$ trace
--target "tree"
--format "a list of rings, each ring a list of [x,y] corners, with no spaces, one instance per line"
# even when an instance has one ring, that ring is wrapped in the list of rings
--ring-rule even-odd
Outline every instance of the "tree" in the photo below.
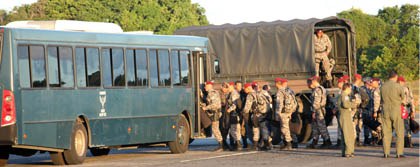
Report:
[[[39,0],[36,3],[15,8],[11,13],[7,15],[6,20],[8,22],[19,20],[75,20],[88,21],[109,22],[119,24],[124,31],[137,31],[142,30],[153,31],[158,34],[171,34],[177,29],[188,26],[208,25],[208,21],[204,13],[206,11],[197,4],[192,4],[190,0],[103,0]]]

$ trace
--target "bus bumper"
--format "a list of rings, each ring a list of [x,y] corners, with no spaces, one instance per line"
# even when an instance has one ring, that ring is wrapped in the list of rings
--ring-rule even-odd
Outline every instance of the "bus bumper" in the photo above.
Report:
[[[0,127],[0,145],[12,145],[16,144],[15,142],[17,127],[16,129],[16,124],[12,124],[14,125],[4,126],[6,127]]]

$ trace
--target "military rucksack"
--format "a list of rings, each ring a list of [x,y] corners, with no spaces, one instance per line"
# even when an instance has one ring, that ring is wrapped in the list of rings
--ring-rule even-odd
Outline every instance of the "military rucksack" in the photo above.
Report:
[[[368,90],[369,91],[366,87],[362,86],[359,90],[360,90],[359,93],[361,98],[361,102],[360,107],[363,108],[367,108],[370,102],[370,98],[369,94]]]
[[[253,109],[254,107],[254,112],[262,113],[263,114],[267,113],[267,106],[269,103],[269,102],[265,96],[264,97],[263,93],[259,92],[256,92],[251,95],[254,97]]]
[[[285,93],[284,108],[288,111],[292,111],[292,112],[296,111],[297,107],[297,101],[295,95],[295,93],[289,88],[288,88],[283,92]]]

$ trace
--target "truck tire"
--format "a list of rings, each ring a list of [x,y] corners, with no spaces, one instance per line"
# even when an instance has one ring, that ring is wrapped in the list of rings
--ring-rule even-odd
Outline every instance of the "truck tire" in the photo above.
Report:
[[[90,151],[93,156],[104,156],[109,154],[110,150],[109,148],[90,148]]]
[[[187,120],[184,115],[180,115],[176,131],[176,136],[175,141],[168,142],[168,145],[170,149],[171,153],[177,154],[181,153],[185,153],[188,149],[190,138],[190,129],[189,124]]]
[[[73,130],[71,138],[70,149],[66,150],[63,152],[66,163],[71,165],[75,164],[79,164],[83,163],[83,162],[86,157],[88,141],[87,132],[85,128],[81,122],[77,121],[74,127],[73,126]]]

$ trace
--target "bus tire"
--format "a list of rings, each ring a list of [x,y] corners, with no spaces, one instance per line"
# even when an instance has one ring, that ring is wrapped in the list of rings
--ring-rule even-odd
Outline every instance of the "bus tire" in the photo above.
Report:
[[[176,137],[175,141],[168,142],[168,145],[170,149],[171,153],[177,154],[181,153],[185,153],[188,149],[190,138],[190,129],[189,124],[187,120],[184,115],[180,115],[180,119],[179,119],[176,131]]]
[[[0,166],[5,166],[7,164],[9,156],[9,153],[7,152],[1,152],[2,151],[4,150],[0,150],[0,161]]]
[[[81,122],[77,121],[75,127],[74,125],[73,130],[71,138],[70,149],[66,150],[63,152],[66,163],[71,165],[75,164],[79,164],[83,163],[84,159],[86,158],[87,148],[87,143],[88,139],[87,136],[87,132],[85,128]]]
[[[90,151],[93,156],[104,156],[109,154],[110,150],[109,148],[90,148]]]
[[[66,165],[66,163],[64,159],[63,153],[61,152],[49,152],[50,156],[51,159],[53,164],[56,165]]]

